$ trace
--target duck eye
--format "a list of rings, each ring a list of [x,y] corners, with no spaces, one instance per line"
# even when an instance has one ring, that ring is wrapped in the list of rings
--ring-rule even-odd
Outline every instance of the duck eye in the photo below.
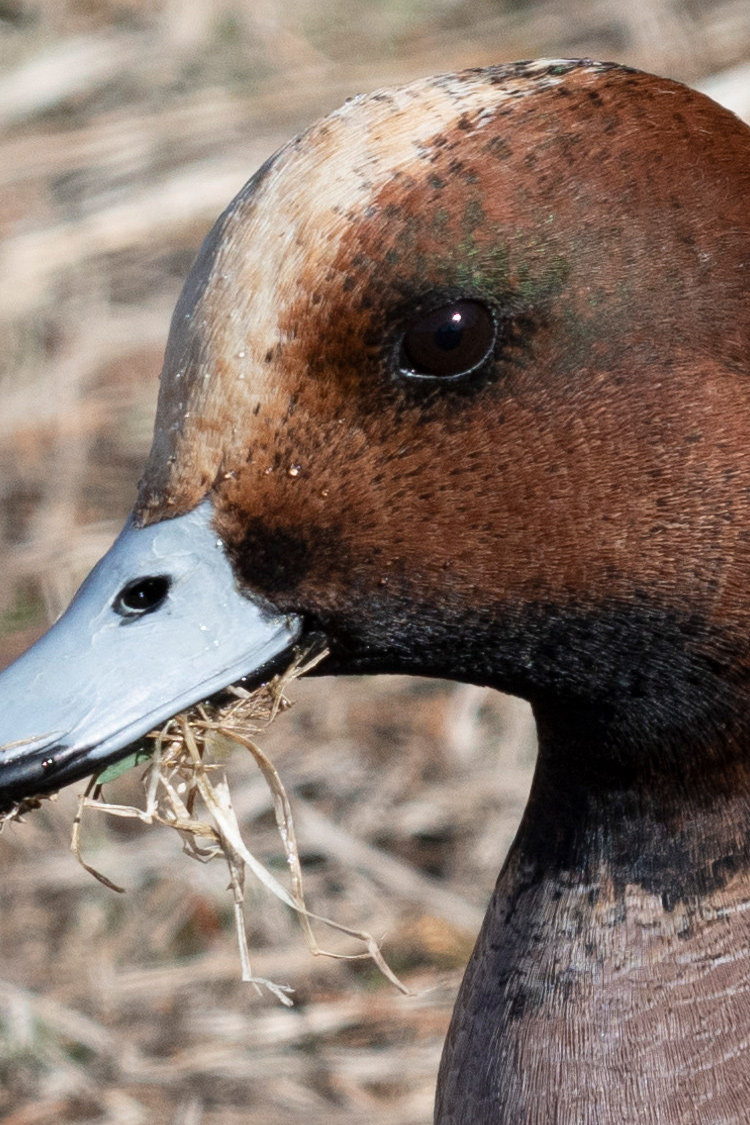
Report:
[[[420,377],[455,377],[470,373],[482,364],[492,351],[496,335],[495,319],[489,309],[478,301],[460,300],[434,310],[414,322],[403,337],[399,365],[403,374]]]
[[[124,617],[142,616],[159,608],[165,600],[171,584],[169,579],[165,576],[149,576],[132,581],[124,586],[115,599],[113,605],[115,612]]]

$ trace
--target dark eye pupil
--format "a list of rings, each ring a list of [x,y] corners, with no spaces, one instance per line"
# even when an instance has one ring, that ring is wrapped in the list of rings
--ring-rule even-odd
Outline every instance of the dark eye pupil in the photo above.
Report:
[[[461,300],[437,309],[421,317],[410,326],[403,339],[400,367],[405,374],[427,377],[453,377],[465,374],[480,366],[490,354],[494,346],[496,331],[494,317],[484,305],[475,301]]]
[[[169,590],[170,582],[166,576],[148,576],[134,581],[128,584],[120,591],[115,600],[113,607],[117,613],[123,616],[143,615],[156,609],[163,603]]]
[[[447,323],[440,325],[434,333],[433,343],[440,350],[449,351],[460,347],[464,339],[465,327],[465,317],[456,311]]]

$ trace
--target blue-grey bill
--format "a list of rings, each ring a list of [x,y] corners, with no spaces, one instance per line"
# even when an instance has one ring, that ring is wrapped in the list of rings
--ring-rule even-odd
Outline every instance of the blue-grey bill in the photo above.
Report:
[[[23,799],[55,790],[124,757],[132,743],[181,710],[248,676],[261,679],[289,659],[302,628],[299,619],[282,614],[262,599],[240,592],[222,542],[211,528],[212,506],[207,500],[191,513],[142,528],[130,521],[112,547],[86,579],[65,613],[37,643],[0,674],[0,811]],[[159,578],[167,593],[153,611],[124,613],[120,592],[146,578]]]

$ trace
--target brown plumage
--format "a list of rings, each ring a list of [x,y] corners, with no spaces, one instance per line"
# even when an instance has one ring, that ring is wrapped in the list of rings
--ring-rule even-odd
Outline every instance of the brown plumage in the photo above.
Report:
[[[458,1000],[440,1074],[436,1121],[441,1125],[735,1125],[750,1120],[750,490],[750,130],[729,113],[679,84],[619,67],[586,62],[519,64],[428,80],[355,100],[288,145],[252,179],[214,227],[177,307],[165,363],[155,441],[135,514],[144,527],[189,511],[210,494],[216,526],[243,589],[327,636],[332,655],[320,672],[414,672],[486,684],[530,698],[540,727],[539,764],[528,809],[496,890]],[[403,362],[404,338],[426,315],[463,299],[490,313],[496,334],[488,355],[467,376],[422,379]]]

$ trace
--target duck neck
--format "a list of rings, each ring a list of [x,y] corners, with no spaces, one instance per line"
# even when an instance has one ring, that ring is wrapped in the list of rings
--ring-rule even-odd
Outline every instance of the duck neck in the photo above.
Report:
[[[572,734],[575,725],[539,709],[540,755],[528,807],[496,888],[458,999],[441,1067],[436,1122],[440,1125],[639,1125],[650,1121],[671,1125],[728,1125],[747,1121],[750,1088],[750,776],[742,741],[723,734],[679,763],[668,748],[624,760],[614,748]]]

